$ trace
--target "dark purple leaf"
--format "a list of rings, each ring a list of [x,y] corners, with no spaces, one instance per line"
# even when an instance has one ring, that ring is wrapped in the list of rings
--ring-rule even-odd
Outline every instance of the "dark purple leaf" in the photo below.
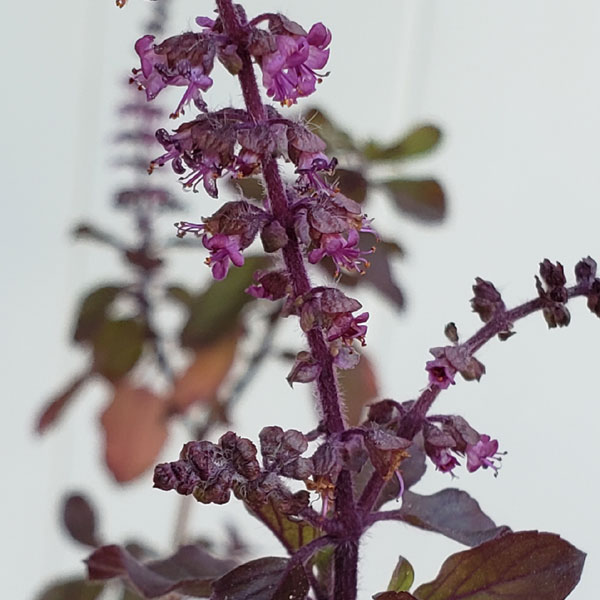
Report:
[[[213,584],[213,593],[210,600],[305,600],[309,587],[308,581],[302,565],[297,565],[290,569],[290,560],[283,558],[268,557],[248,562],[228,573]]]
[[[96,532],[96,520],[94,511],[89,501],[84,496],[77,494],[73,494],[66,498],[63,507],[63,523],[71,537],[82,544],[94,547],[98,546],[99,543]]]
[[[429,496],[424,496],[410,492],[405,493],[401,510],[401,519],[410,524],[423,529],[436,532],[469,546],[475,546],[488,540],[493,539],[510,531],[509,527],[503,526],[497,527],[491,519],[483,513],[477,501],[464,491],[452,488],[448,488]]]
[[[233,568],[233,561],[216,559],[199,546],[183,546],[171,558],[142,564],[121,546],[112,545],[99,548],[86,560],[90,580],[103,580],[118,577],[133,585],[134,589],[147,598],[155,598],[176,590],[182,594],[197,597],[208,597],[214,580]]]
[[[586,555],[555,534],[528,531],[507,534],[469,550],[450,556],[444,563],[436,579],[419,587],[414,593],[418,600],[525,600],[564,600],[579,581]]]
[[[95,600],[102,592],[104,588],[104,584],[78,579],[55,582],[48,587],[36,597],[36,600]]]
[[[413,595],[409,593],[404,591],[400,592],[392,591],[388,591],[384,592],[378,593],[372,596],[373,600],[417,600]]]
[[[363,203],[366,198],[368,187],[368,182],[360,172],[354,170],[339,168],[337,168],[335,172],[334,179],[337,180],[337,184],[342,194],[359,203]]]
[[[445,195],[441,185],[434,179],[395,179],[383,182],[384,187],[392,197],[397,208],[411,216],[426,222],[434,222],[443,220],[446,210]]]

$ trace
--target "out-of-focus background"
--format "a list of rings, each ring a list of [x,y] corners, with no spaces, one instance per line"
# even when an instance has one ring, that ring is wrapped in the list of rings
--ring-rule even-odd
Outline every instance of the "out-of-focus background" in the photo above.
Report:
[[[433,174],[445,183],[450,213],[442,227],[427,227],[409,220],[380,218],[378,225],[389,234],[392,225],[409,253],[394,265],[408,297],[404,314],[379,305],[373,292],[360,296],[371,315],[368,348],[376,363],[382,397],[412,399],[427,382],[423,367],[430,347],[444,343],[443,325],[453,319],[465,337],[479,325],[468,304],[475,275],[493,280],[510,306],[535,295],[533,276],[541,259],[560,260],[570,274],[575,261],[588,254],[600,260],[600,170],[597,165],[600,130],[600,5],[592,0],[517,2],[413,0],[283,2],[248,0],[247,12],[282,11],[306,26],[322,20],[333,32],[330,74],[311,100],[360,137],[385,141],[423,120],[437,123],[445,133],[441,149],[406,172]],[[109,252],[73,241],[68,232],[77,220],[113,221],[115,229],[125,232],[129,221],[110,210],[110,195],[119,182],[112,143],[118,124],[114,108],[124,99],[126,74],[137,63],[132,47],[150,7],[146,0],[133,0],[121,11],[109,0],[13,2],[4,7],[2,35],[2,218],[2,419],[2,596],[18,600],[31,598],[49,579],[81,571],[83,554],[58,529],[57,512],[62,493],[73,488],[92,494],[102,514],[102,535],[107,542],[135,534],[168,551],[177,499],[151,489],[151,474],[122,490],[100,466],[100,440],[96,417],[104,402],[101,386],[94,387],[68,411],[59,427],[40,439],[32,431],[41,404],[82,364],[81,354],[67,344],[79,292],[123,270]],[[581,583],[570,597],[582,600],[594,597],[600,560],[597,451],[600,322],[579,302],[569,306],[573,317],[569,328],[549,331],[539,314],[517,325],[518,334],[505,343],[493,342],[479,355],[488,371],[479,384],[460,382],[439,399],[438,411],[463,414],[476,428],[497,438],[507,453],[498,479],[487,470],[453,480],[431,469],[415,490],[429,493],[453,484],[472,493],[497,524],[556,532],[589,554]],[[400,553],[415,566],[417,583],[432,579],[444,558],[462,547],[439,536],[387,522],[371,530],[362,548],[361,599],[383,589]],[[307,390],[288,391],[280,364],[263,371],[233,415],[238,433],[255,438],[265,422],[307,430],[315,423]],[[228,520],[235,519],[249,536],[262,527],[242,515],[232,501],[226,508],[194,506],[193,531],[215,535]],[[168,32],[177,33],[192,27],[194,16],[211,14],[213,2],[172,0]],[[207,96],[212,107],[241,102],[238,90],[223,76]],[[184,219],[212,213],[216,204],[203,195],[188,195]],[[207,275],[200,252],[176,273],[197,284]],[[163,459],[174,459],[183,440],[174,435]],[[265,532],[259,549],[271,554],[281,553]]]

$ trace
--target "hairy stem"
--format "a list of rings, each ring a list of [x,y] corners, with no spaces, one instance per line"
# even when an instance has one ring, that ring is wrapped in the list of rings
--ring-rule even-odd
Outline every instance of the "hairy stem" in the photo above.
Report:
[[[544,308],[545,302],[543,298],[535,298],[499,314],[486,324],[461,345],[472,355],[498,334],[510,328],[517,321]],[[440,387],[433,385],[423,391],[408,413],[403,418],[397,433],[400,437],[411,439],[418,433],[423,420],[429,411],[433,403],[441,391]],[[373,509],[385,484],[384,480],[375,472],[368,481],[358,502],[358,507],[367,523],[370,519],[369,514]],[[568,299],[580,296],[586,296],[590,291],[590,284],[582,283],[577,285],[567,288]]]
[[[262,169],[273,216],[285,227],[288,237],[288,243],[282,250],[283,258],[290,277],[295,296],[300,297],[311,289],[303,255],[295,232],[284,185],[275,158],[266,154],[262,159]],[[307,340],[313,356],[321,367],[321,372],[317,380],[319,403],[325,430],[330,434],[341,433],[346,427],[342,412],[337,379],[333,363],[322,329],[317,326],[307,333]],[[217,0],[218,9],[226,32],[238,45],[238,53],[242,62],[239,78],[247,109],[254,121],[258,123],[264,121],[265,113],[250,56],[244,44],[246,33],[231,0]],[[344,542],[343,547],[348,546],[355,551],[335,552],[335,598],[339,600],[354,600],[356,596],[356,577],[360,528],[352,528],[353,540]],[[356,522],[357,518],[352,491],[352,481],[349,473],[344,471],[340,474],[336,487],[336,513],[342,522]],[[351,500],[347,502],[337,501],[338,497]]]

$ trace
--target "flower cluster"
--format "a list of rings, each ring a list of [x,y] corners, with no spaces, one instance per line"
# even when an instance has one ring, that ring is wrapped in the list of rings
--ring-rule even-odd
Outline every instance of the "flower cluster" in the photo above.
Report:
[[[467,456],[467,471],[473,472],[480,468],[486,469],[491,468],[497,474],[499,468],[496,463],[502,459],[498,451],[498,442],[487,435],[481,435],[475,430],[460,416],[453,415],[451,416],[440,416],[428,418],[424,424],[423,431],[425,452],[440,471],[452,473],[455,467],[461,465],[455,456]]]

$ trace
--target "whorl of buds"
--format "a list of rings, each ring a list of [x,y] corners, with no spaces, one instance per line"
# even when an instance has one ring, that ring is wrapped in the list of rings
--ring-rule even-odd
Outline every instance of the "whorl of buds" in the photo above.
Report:
[[[536,287],[539,297],[544,301],[543,314],[549,328],[563,327],[569,325],[570,321],[570,313],[565,304],[568,299],[568,293],[565,286],[566,280],[562,264],[558,262],[554,264],[546,258],[540,265],[540,276],[542,281],[536,275]],[[543,280],[545,287],[542,284]]]
[[[500,294],[492,283],[477,277],[472,288],[474,296],[471,300],[472,310],[478,314],[484,323],[488,322],[497,315],[505,311],[505,305]]]

